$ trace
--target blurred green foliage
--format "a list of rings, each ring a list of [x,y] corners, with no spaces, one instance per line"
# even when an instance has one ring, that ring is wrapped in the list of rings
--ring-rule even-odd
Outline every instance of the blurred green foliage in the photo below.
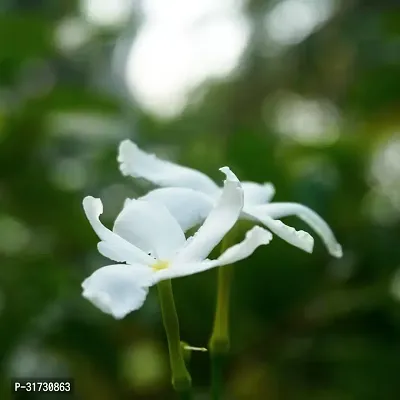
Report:
[[[76,380],[76,399],[174,399],[169,380],[167,349],[155,289],[141,310],[118,322],[103,314],[81,297],[80,282],[95,269],[107,263],[96,251],[97,238],[82,213],[81,200],[87,194],[102,198],[105,204],[104,222],[111,224],[126,197],[144,193],[150,186],[120,176],[115,158],[120,139],[132,138],[145,148],[172,150],[180,163],[197,168],[221,182],[218,168],[228,164],[242,180],[271,181],[277,186],[276,201],[296,201],[312,207],[328,221],[343,246],[345,255],[341,260],[331,259],[318,239],[311,256],[277,239],[236,267],[232,303],[232,354],[226,374],[227,399],[387,400],[400,398],[400,306],[392,292],[393,280],[400,265],[400,235],[399,212],[391,196],[372,185],[369,173],[375,152],[400,129],[400,11],[398,1],[339,1],[339,11],[306,39],[271,58],[264,55],[263,32],[257,21],[272,1],[250,0],[245,8],[254,25],[251,41],[235,75],[226,80],[208,82],[201,103],[190,104],[182,115],[172,120],[160,120],[145,112],[120,91],[120,77],[114,75],[110,66],[112,46],[127,27],[95,29],[90,39],[77,50],[63,53],[54,43],[54,28],[65,18],[79,15],[76,1],[26,0],[5,0],[0,7],[0,399],[10,399],[9,376],[73,376]],[[279,135],[272,122],[273,99],[284,91],[308,97],[325,98],[337,107],[341,117],[339,139],[330,144],[307,144]],[[173,281],[183,340],[194,346],[206,346],[212,325],[215,296],[215,270],[203,274]],[[209,374],[208,353],[192,353],[190,367],[199,400],[208,398]],[[307,229],[295,219],[287,220],[297,228]],[[392,165],[398,165],[400,155],[397,151]],[[398,185],[390,193],[400,193]]]

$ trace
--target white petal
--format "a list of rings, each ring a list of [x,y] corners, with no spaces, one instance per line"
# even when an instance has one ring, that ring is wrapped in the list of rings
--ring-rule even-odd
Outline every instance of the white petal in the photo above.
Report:
[[[173,187],[169,188],[162,188],[153,190],[140,199],[153,201],[164,205],[178,222],[183,230],[184,231],[202,223],[209,214],[213,206],[213,199],[201,192],[186,188],[178,188]]]
[[[272,234],[266,230],[258,226],[256,226],[246,233],[245,239],[240,243],[229,248],[216,260],[206,260],[195,263],[180,263],[174,264],[168,269],[163,270],[155,274],[157,281],[162,280],[186,276],[202,272],[215,267],[231,264],[242,260],[250,256],[259,246],[268,244],[272,239]]]
[[[265,212],[273,218],[279,218],[292,215],[297,216],[310,226],[322,239],[327,247],[330,254],[335,257],[340,258],[343,254],[341,245],[337,241],[332,231],[326,222],[315,212],[306,206],[296,203],[273,203],[271,204],[265,205]]]
[[[126,176],[132,176],[138,178],[143,178],[157,185],[165,187],[185,187],[200,191],[211,195],[217,192],[218,186],[207,176],[199,171],[157,158],[154,154],[150,154],[140,150],[136,144],[129,140],[125,140],[120,143],[119,149],[118,160],[122,174]]]
[[[148,293],[148,289],[152,284],[152,272],[150,268],[143,267],[138,265],[134,266],[130,265],[117,264],[103,267],[97,270],[82,283],[83,292],[82,295],[105,313],[113,315],[115,319],[120,319],[124,317],[129,313],[138,309],[142,306]]]
[[[253,253],[259,246],[268,244],[272,239],[272,234],[268,231],[258,226],[255,226],[250,230],[246,233],[246,237],[242,242],[231,247],[226,250],[216,261],[220,267],[221,266],[235,263],[248,257],[253,254]]]
[[[254,182],[249,182],[245,181],[241,182],[244,193],[244,199],[245,205],[259,205],[267,203],[272,199],[275,193],[275,189],[272,183],[267,182],[263,184],[259,184]]]
[[[121,262],[125,261],[131,264],[133,264],[137,262],[147,264],[151,264],[154,260],[144,252],[113,232],[111,231],[102,224],[99,218],[103,211],[103,206],[100,199],[89,196],[84,198],[83,203],[83,207],[86,215],[92,227],[98,236],[102,241],[98,246],[100,253],[113,260]]]
[[[244,215],[249,217],[254,220],[258,221],[262,223],[270,230],[275,234],[292,245],[301,249],[309,253],[312,253],[314,244],[314,240],[312,236],[308,233],[302,230],[298,231],[292,227],[289,226],[278,220],[271,218],[265,210],[266,205],[261,206],[247,207],[244,208]]]
[[[131,243],[144,249],[150,252],[159,259],[168,259],[174,255],[176,251],[184,247],[186,240],[185,236],[179,224],[164,205],[154,202],[143,200],[132,200],[122,211],[116,219],[113,231]]]
[[[180,262],[194,262],[199,261],[207,257],[223,238],[228,231],[232,228],[239,218],[243,205],[243,191],[237,178],[229,168],[225,167],[220,169],[226,176],[222,193],[216,205],[212,210],[203,224],[194,236],[178,256]]]
[[[114,261],[121,262],[121,263],[125,262],[129,262],[130,261],[126,260],[125,253],[120,251],[120,247],[109,243],[109,242],[102,241],[97,244],[97,246],[99,253],[108,258]]]

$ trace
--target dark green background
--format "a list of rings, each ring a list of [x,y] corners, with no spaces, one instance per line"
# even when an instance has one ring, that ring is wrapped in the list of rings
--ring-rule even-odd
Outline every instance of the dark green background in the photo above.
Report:
[[[400,265],[400,237],[399,212],[378,186],[373,190],[387,219],[372,219],[367,206],[371,195],[370,165],[378,148],[400,130],[400,4],[396,1],[341,1],[339,12],[308,38],[272,59],[263,56],[262,33],[258,20],[270,2],[259,0],[248,1],[247,10],[256,27],[237,74],[224,82],[209,82],[206,96],[198,107],[189,107],[183,115],[172,121],[160,121],[145,113],[119,91],[120,79],[110,74],[111,53],[116,39],[127,28],[97,30],[89,42],[70,54],[61,53],[54,45],[54,28],[65,17],[79,13],[75,1],[35,0],[2,0],[0,8],[0,399],[10,399],[9,377],[16,374],[74,376],[77,388],[76,399],[174,399],[169,380],[167,348],[154,288],[142,309],[119,322],[102,313],[81,297],[80,282],[96,268],[109,263],[96,252],[97,239],[83,213],[81,203],[85,194],[103,198],[105,206],[104,222],[111,225],[125,197],[141,194],[149,187],[120,175],[115,157],[120,139],[133,138],[144,148],[173,149],[179,162],[200,169],[221,183],[220,166],[229,165],[242,180],[272,181],[277,188],[276,201],[298,201],[318,211],[332,227],[345,252],[341,261],[330,258],[318,237],[311,256],[278,239],[237,265],[232,300],[232,353],[226,373],[227,399],[350,400],[392,400],[400,398],[400,305],[391,293],[392,281]],[[329,100],[341,111],[340,139],[330,146],[310,146],[280,137],[269,122],[265,99],[283,90]],[[215,296],[215,270],[203,274],[173,281],[183,340],[195,346],[206,346],[212,324]],[[190,366],[198,400],[208,399],[209,369],[207,353],[193,353]],[[61,113],[74,112],[110,118],[110,125],[91,126],[83,120],[73,125],[68,117],[55,128],[54,118]],[[393,193],[399,192],[399,168],[393,184]],[[306,229],[297,219],[286,219],[298,229]],[[398,150],[388,167],[400,159]]]

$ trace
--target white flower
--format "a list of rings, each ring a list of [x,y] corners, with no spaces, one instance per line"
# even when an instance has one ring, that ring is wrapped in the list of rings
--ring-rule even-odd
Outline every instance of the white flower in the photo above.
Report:
[[[97,270],[82,283],[83,295],[101,310],[119,319],[142,306],[148,293],[149,287],[163,280],[190,275],[215,267],[234,263],[251,255],[258,246],[269,243],[273,234],[258,226],[250,230],[242,242],[228,249],[216,260],[205,259],[238,220],[243,207],[243,190],[239,181],[229,168],[220,168],[226,176],[223,190],[216,204],[196,234],[187,240],[179,223],[172,215],[165,206],[147,199],[131,200],[117,217],[112,232],[101,223],[99,218],[103,210],[101,200],[89,196],[82,201],[87,218],[101,241],[97,244],[100,253],[111,260],[126,264],[108,265]],[[190,207],[185,212],[190,213]]]
[[[118,159],[122,174],[145,179],[161,187],[152,191],[142,198],[153,200],[165,205],[179,222],[184,231],[200,223],[207,215],[220,194],[221,190],[209,177],[199,171],[162,160],[141,150],[132,141],[126,140],[120,143]],[[309,208],[301,204],[288,202],[280,203],[269,203],[276,192],[272,183],[259,184],[252,182],[241,182],[244,193],[244,206],[241,214],[241,218],[260,222],[275,234],[291,244],[309,253],[313,252],[314,238],[306,232],[296,230],[277,219],[294,214],[308,224],[322,239],[331,255],[342,258],[342,249],[329,226],[319,215]],[[126,204],[130,203],[128,198]]]

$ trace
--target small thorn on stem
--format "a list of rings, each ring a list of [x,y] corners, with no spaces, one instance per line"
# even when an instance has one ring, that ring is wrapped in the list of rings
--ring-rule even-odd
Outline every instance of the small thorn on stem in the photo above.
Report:
[[[195,347],[187,345],[185,345],[184,348],[185,350],[196,351],[203,352],[207,352],[208,350],[207,348],[201,347]]]

